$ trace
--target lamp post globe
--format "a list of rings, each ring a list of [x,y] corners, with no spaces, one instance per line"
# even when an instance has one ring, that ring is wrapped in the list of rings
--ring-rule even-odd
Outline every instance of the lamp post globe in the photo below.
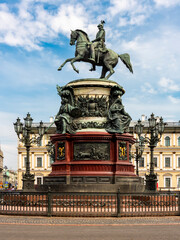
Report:
[[[30,113],[27,113],[27,115],[25,119],[24,117],[25,124],[26,129],[27,128],[31,128],[33,119],[31,118]]]
[[[21,132],[22,134],[22,130],[23,124],[21,122],[19,116],[16,121],[16,123],[14,123],[14,129],[18,136]]]
[[[148,119],[149,123],[149,128],[151,129],[155,127],[156,125],[156,119],[154,118],[154,114],[152,113],[150,118]]]

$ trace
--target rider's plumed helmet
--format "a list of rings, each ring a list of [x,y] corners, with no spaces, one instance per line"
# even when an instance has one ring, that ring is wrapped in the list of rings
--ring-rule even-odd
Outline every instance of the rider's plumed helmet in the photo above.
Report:
[[[105,21],[103,20],[101,20],[101,23],[96,27],[100,28],[103,28],[104,26]]]

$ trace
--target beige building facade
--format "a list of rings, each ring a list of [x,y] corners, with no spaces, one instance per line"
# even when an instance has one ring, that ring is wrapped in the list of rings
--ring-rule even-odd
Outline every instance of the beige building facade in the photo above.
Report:
[[[180,122],[168,122],[166,126],[160,142],[159,142],[154,150],[155,173],[157,173],[158,183],[158,190],[180,190]],[[51,158],[48,153],[46,147],[51,135],[55,133],[55,126],[52,126],[49,130],[49,134],[44,135],[42,140],[40,146],[34,145],[31,147],[30,154],[30,169],[32,174],[35,174],[35,184],[43,184],[43,177],[48,175],[51,171]],[[25,172],[26,150],[23,145],[23,144],[19,142],[18,147],[18,189],[22,189],[22,173]],[[145,179],[145,174],[148,174],[150,170],[150,150],[147,144],[144,151],[144,152],[140,161],[139,162],[139,176]],[[143,135],[145,135],[147,131],[148,121],[143,118],[142,124],[144,125],[144,130]],[[132,121],[130,127],[130,131],[137,139],[137,135],[133,133],[133,128],[137,121]],[[136,169],[136,163],[134,158],[131,159]],[[135,153],[135,148],[133,145],[132,149],[132,153]],[[47,128],[52,123],[46,123]],[[34,130],[36,130],[36,124],[34,124]]]
[[[154,169],[155,173],[157,173],[158,182],[158,186],[159,190],[166,190],[170,189],[175,190],[180,190],[180,122],[167,122],[167,125],[165,126],[165,130],[161,138],[161,140],[157,145],[157,146],[154,150]],[[148,174],[150,170],[150,150],[148,146],[149,145],[146,145],[142,158],[139,163],[139,176],[145,178],[145,174]],[[144,124],[145,126],[144,133],[147,132],[147,121],[145,121]],[[133,162],[136,167],[135,159],[133,159]],[[137,138],[136,134],[133,135]],[[135,151],[134,147],[133,150]],[[148,133],[147,136],[149,136]]]
[[[30,168],[31,174],[35,174],[35,184],[43,184],[43,177],[48,175],[51,171],[51,159],[47,152],[46,145],[48,143],[50,135],[44,135],[42,140],[40,146],[35,145],[32,145],[30,152]],[[22,189],[22,174],[25,173],[26,154],[26,150],[22,143],[19,143],[18,148],[18,189]]]

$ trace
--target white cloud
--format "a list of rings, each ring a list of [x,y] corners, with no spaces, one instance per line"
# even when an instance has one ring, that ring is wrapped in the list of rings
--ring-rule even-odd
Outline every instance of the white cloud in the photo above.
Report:
[[[152,86],[150,83],[146,82],[141,88],[142,91],[146,93],[152,94],[156,94],[157,92]]]
[[[152,8],[148,3],[142,0],[138,1],[139,0],[120,0],[122,1],[116,0],[111,0],[111,5],[108,10],[107,12],[109,16],[109,20],[112,20],[112,17],[114,17],[118,15],[119,14],[120,15],[119,20],[119,26],[134,25],[140,25],[144,23],[147,18],[148,18]]]
[[[94,36],[97,29],[94,23],[93,12],[91,11],[99,12],[98,20],[104,17],[111,22],[114,16],[120,13],[121,14],[127,13],[127,17],[123,16],[119,19],[119,26],[134,25],[138,25],[143,24],[146,18],[148,17],[150,9],[149,5],[144,3],[144,1],[130,0],[124,0],[120,1],[116,0],[111,0],[111,7],[102,10],[104,15],[101,15],[102,9],[101,3],[98,4],[95,0],[89,0],[88,4],[92,7],[88,8],[86,4],[76,1],[58,1],[38,0],[40,1],[30,0],[21,0],[19,4],[14,4],[13,9],[7,4],[0,4],[0,43],[4,43],[13,46],[18,46],[23,47],[28,50],[34,49],[39,50],[41,49],[41,41],[51,42],[57,38],[59,38],[59,43],[61,42],[59,34],[62,34],[69,37],[70,29],[74,30],[77,28],[87,31],[90,37]],[[45,3],[51,4],[55,8],[45,8]]]
[[[180,104],[180,98],[176,98],[172,96],[168,96],[168,100],[169,99],[171,103],[176,104]]]
[[[171,26],[161,26],[150,32],[142,35],[138,35],[131,41],[122,41],[121,44],[123,50],[128,52],[134,55],[135,59],[135,66],[139,66],[143,69],[151,71],[156,71],[157,74],[164,76],[164,75],[168,76],[172,76],[172,71],[174,76],[179,76],[180,49],[178,47],[180,40],[180,33],[179,29],[174,28]],[[158,81],[155,78],[154,81]]]
[[[125,13],[133,14],[136,13],[140,13],[145,12],[146,6],[143,0],[120,0],[122,1],[116,0],[111,0],[110,3],[111,5],[108,10],[112,16],[116,15],[120,13],[122,14]]]
[[[180,91],[180,86],[173,81],[173,80],[163,77],[164,78],[161,78],[159,82],[158,81],[159,86],[163,88],[163,91],[167,92],[170,91]]]
[[[169,8],[168,7],[176,6],[174,5],[180,5],[180,0],[154,0],[155,4],[159,7],[161,6]]]
[[[16,13],[11,11],[6,4],[0,4],[0,43],[4,43],[13,46],[18,46],[26,48],[28,50],[37,49],[41,49],[40,42],[43,41],[50,42],[54,39],[57,38],[59,33],[69,36],[70,32],[70,29],[80,28],[89,30],[92,29],[91,24],[89,24],[89,19],[88,14],[85,8],[82,4],[78,3],[71,3],[61,4],[55,11],[51,11],[47,9],[45,9],[43,4],[40,3],[48,1],[38,1],[38,5],[35,1],[27,1],[22,1],[18,4],[16,4]]]

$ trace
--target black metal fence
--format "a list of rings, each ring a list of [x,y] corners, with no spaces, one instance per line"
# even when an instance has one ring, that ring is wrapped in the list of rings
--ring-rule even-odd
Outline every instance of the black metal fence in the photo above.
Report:
[[[180,215],[180,192],[158,193],[136,193],[132,194],[120,193],[67,193],[45,192],[24,192],[16,191],[14,192],[0,192],[0,214],[29,215],[59,216],[107,216],[115,217],[128,216],[143,216],[166,215]]]

